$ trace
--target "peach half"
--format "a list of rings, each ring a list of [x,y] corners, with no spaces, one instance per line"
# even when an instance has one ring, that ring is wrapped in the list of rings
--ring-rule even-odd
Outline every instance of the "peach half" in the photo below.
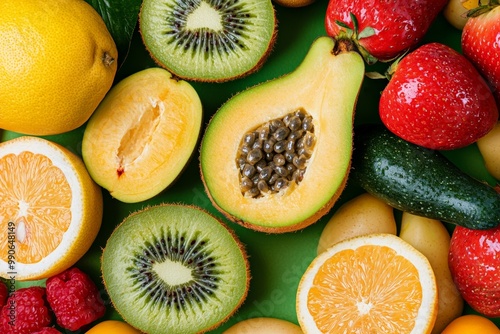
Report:
[[[91,176],[95,182],[110,192],[111,196],[123,202],[132,203],[143,201],[154,197],[173,183],[182,172],[190,159],[197,144],[202,124],[202,105],[196,90],[187,82],[174,77],[169,71],[159,68],[148,68],[135,73],[123,79],[112,88],[91,117],[84,131],[82,147],[82,157]]]

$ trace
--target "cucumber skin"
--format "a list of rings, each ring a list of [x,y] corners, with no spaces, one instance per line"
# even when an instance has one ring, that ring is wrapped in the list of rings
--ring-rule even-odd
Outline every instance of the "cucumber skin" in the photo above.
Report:
[[[492,187],[473,178],[459,169],[438,151],[427,149],[408,142],[398,137],[386,129],[383,125],[374,124],[359,127],[355,134],[352,167],[350,179],[358,184],[369,193],[383,200],[394,208],[414,214],[473,229],[487,229],[495,227],[500,224],[500,194]]]

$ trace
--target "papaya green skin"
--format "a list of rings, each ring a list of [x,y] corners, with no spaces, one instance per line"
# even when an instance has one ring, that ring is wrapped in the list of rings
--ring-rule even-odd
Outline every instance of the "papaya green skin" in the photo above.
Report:
[[[429,149],[407,142],[393,134],[383,126],[374,124],[363,126],[356,131],[350,180],[357,183],[368,192],[383,200],[394,208],[414,214],[473,229],[487,229],[495,227],[500,224],[500,194],[492,187],[478,180],[463,172],[438,151]]]

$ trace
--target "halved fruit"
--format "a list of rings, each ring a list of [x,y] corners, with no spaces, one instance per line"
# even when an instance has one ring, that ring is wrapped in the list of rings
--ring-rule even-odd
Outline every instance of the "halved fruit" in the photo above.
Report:
[[[184,169],[191,157],[198,140],[202,121],[202,104],[196,91],[188,82],[180,80],[164,69],[156,68],[149,68],[131,75],[113,87],[94,113],[88,123],[83,136],[82,151],[83,159],[92,178],[115,198],[123,202],[137,202],[149,199],[162,191],[175,181]]]
[[[422,334],[431,332],[437,315],[438,295],[434,272],[426,257],[404,240],[392,234],[381,233],[355,237],[337,243],[314,259],[304,273],[298,286],[296,306],[299,323],[305,333],[375,333],[398,334],[405,333]]]
[[[243,77],[260,69],[273,49],[277,34],[277,24],[274,7],[271,0],[223,0],[211,1],[201,0],[189,1],[167,0],[143,0],[139,16],[139,31],[145,46],[154,61],[180,78],[191,81],[212,82],[222,82]]]
[[[313,44],[306,57],[297,69],[289,74],[251,88],[234,96],[217,111],[209,123],[203,138],[200,151],[200,165],[202,178],[207,192],[214,205],[229,219],[256,230],[270,232],[283,232],[297,230],[315,222],[331,208],[344,188],[347,179],[351,161],[354,111],[359,91],[364,75],[364,64],[360,55],[354,51],[342,50],[346,45],[329,37],[319,37]]]
[[[171,334],[202,333],[215,328],[228,319],[240,306],[247,296],[250,278],[249,265],[244,247],[234,232],[210,214],[195,206],[168,204],[159,204],[131,214],[116,228],[108,240],[104,249],[101,261],[103,280],[114,307],[128,324],[146,333],[167,333]]]
[[[36,137],[25,136],[9,140],[0,144],[0,225],[4,234],[0,242],[0,276],[6,278],[14,278],[19,281],[41,279],[51,276],[63,271],[76,263],[90,248],[100,229],[103,209],[101,188],[91,179],[80,157],[63,147],[48,140]]]

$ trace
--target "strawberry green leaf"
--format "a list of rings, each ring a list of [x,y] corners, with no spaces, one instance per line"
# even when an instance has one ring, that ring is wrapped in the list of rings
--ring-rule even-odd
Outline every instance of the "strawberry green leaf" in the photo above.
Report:
[[[367,64],[372,64],[377,63],[378,59],[372,56],[359,42],[360,39],[368,37],[375,35],[375,30],[371,27],[365,27],[360,33],[358,30],[359,26],[358,21],[355,15],[351,11],[350,16],[353,27],[350,27],[344,22],[337,20],[336,24],[345,29],[345,35],[342,37],[347,37],[348,39],[352,39],[354,43],[355,43],[359,53],[362,55]],[[339,36],[343,36],[340,33]]]
[[[338,25],[343,28],[347,30],[348,28],[348,30],[352,30],[346,23],[338,20],[336,21],[337,25]]]
[[[374,29],[370,27],[367,27],[361,31],[358,35],[359,40],[360,39],[369,37],[375,35],[375,31]]]
[[[124,61],[129,50],[131,39],[137,24],[140,7],[142,0],[86,0],[101,16],[114,40],[118,50],[119,58],[118,60],[120,64]]]
[[[352,38],[353,33],[353,29],[348,25],[344,22],[336,20],[338,21],[336,21],[337,25],[339,25],[342,29],[343,27],[348,34],[350,38],[351,36]]]
[[[353,25],[353,29],[356,36],[357,38],[358,32],[358,27],[359,27],[357,19],[355,15],[351,12],[350,13],[350,17]]]

